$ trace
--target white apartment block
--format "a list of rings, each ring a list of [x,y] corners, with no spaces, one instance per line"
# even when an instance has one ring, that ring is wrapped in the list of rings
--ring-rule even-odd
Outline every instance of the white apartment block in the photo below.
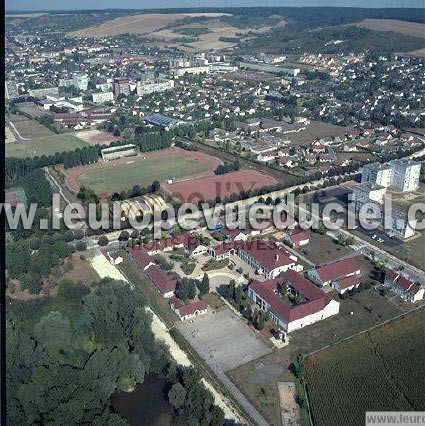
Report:
[[[114,96],[113,92],[99,92],[97,93],[93,93],[92,95],[92,99],[94,103],[99,103],[99,104],[107,102],[113,101],[114,97]]]
[[[419,181],[421,166],[420,162],[411,161],[395,160],[391,162],[392,168],[392,185],[397,188],[403,191],[413,191],[417,189],[419,185]]]
[[[384,212],[384,200],[386,193],[386,188],[375,184],[371,182],[364,182],[354,187],[353,191],[356,213],[364,219],[372,220],[381,222],[380,226],[384,226],[386,231],[390,234],[402,239],[407,239],[414,235],[415,231],[409,223],[407,213],[393,205],[390,211]]]
[[[162,79],[158,79],[155,81],[141,81],[137,82],[137,88],[136,86],[137,95],[140,96],[157,92],[163,92],[174,88],[174,80]]]
[[[421,163],[413,161],[399,160],[394,160],[386,164],[374,163],[365,165],[362,170],[362,183],[370,182],[386,188],[390,186],[404,192],[417,190],[419,182]]]
[[[85,74],[79,73],[75,73],[73,77],[73,86],[79,90],[87,90],[88,86],[88,82],[89,80],[87,75]]]

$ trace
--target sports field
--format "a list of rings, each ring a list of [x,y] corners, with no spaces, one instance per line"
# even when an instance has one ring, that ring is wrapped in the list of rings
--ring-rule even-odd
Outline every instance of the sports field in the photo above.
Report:
[[[424,385],[425,365],[423,358],[425,347],[425,332],[423,326],[425,319],[425,310],[421,308],[406,317],[384,325],[333,347],[308,357],[306,364],[307,386],[314,425],[322,426],[355,425],[364,424],[365,411],[415,411],[423,409],[425,405],[425,389]]]
[[[6,156],[13,157],[23,158],[54,154],[57,152],[72,151],[77,148],[88,147],[86,143],[72,135],[64,134],[58,135],[54,134],[51,136],[40,137],[26,141],[10,143],[6,144]]]
[[[242,192],[246,192],[251,190],[258,189],[276,184],[276,180],[272,177],[254,170],[239,170],[239,171],[218,175],[196,179],[186,182],[179,182],[168,185],[165,188],[170,195],[175,199],[181,202],[190,202],[195,203],[201,200],[213,200],[217,197],[223,199],[233,194],[238,194]]]
[[[174,148],[167,151],[145,154],[135,157],[123,159],[112,162],[101,162],[94,166],[84,169],[76,168],[69,171],[73,174],[78,174],[77,179],[77,187],[83,185],[90,188],[99,193],[107,193],[118,192],[132,188],[136,184],[142,187],[150,185],[154,180],[158,180],[163,186],[168,179],[179,180],[185,178],[201,176],[207,173],[212,175],[212,171],[220,164],[219,160],[201,153],[188,152]],[[75,179],[68,180],[68,184],[75,190]]]

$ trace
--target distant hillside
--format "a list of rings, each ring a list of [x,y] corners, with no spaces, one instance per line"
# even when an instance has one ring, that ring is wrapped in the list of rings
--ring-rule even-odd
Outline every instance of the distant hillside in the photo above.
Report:
[[[328,26],[332,26],[363,21],[365,19],[387,19],[421,23],[425,23],[425,16],[424,9],[393,8],[383,9],[312,7],[297,8],[293,7],[264,7],[242,8],[232,7],[228,8],[197,8],[173,9],[129,10],[117,9],[55,12],[49,12],[37,17],[25,20],[20,26],[28,29],[35,28],[50,28],[56,31],[71,32],[102,24],[121,17],[144,14],[190,14],[211,13],[230,14],[219,18],[227,25],[241,29],[251,27],[273,26],[283,18],[289,23],[290,27],[298,30]],[[192,18],[196,22],[196,17],[188,17],[189,24]]]
[[[403,21],[399,20],[375,19],[370,19],[368,18],[354,25],[360,28],[364,28],[377,31],[381,31],[385,32],[390,31],[401,34],[409,36],[421,38],[425,38],[425,24],[421,23]]]

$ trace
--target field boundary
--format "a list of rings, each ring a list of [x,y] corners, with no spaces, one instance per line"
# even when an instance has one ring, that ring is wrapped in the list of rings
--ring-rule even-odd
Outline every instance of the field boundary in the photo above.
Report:
[[[412,313],[416,311],[421,309],[425,309],[425,305],[421,305],[413,308],[410,310],[391,318],[384,321],[352,335],[346,337],[339,340],[334,343],[330,344],[311,352],[305,355],[306,359],[307,358],[320,352],[334,347],[343,342],[345,342],[363,334],[365,334],[373,330],[392,322],[397,320],[408,316]]]

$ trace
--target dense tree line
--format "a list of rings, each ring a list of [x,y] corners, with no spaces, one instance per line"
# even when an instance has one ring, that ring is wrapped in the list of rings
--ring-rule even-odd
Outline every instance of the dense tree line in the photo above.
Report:
[[[227,163],[220,165],[215,169],[214,173],[217,175],[225,174],[230,172],[237,171],[240,169],[240,165],[239,161],[235,160],[235,161],[231,163]]]
[[[214,405],[214,398],[211,392],[206,389],[202,383],[200,375],[193,368],[181,367],[176,367],[173,365],[169,370],[167,374],[167,378],[170,382],[169,384],[168,399],[174,410],[173,424],[182,426],[191,425],[203,425],[217,426],[224,424],[224,415],[222,410],[218,407]]]
[[[74,151],[64,152],[48,155],[36,156],[32,158],[23,158],[7,157],[5,160],[5,173],[7,181],[14,181],[22,177],[27,175],[37,169],[44,167],[63,163],[65,168],[74,167],[80,165],[90,164],[98,161],[99,153],[99,147],[85,147],[83,148],[78,148]]]
[[[27,290],[33,294],[37,294],[41,291],[43,281],[48,278],[53,268],[61,264],[64,259],[69,256],[77,250],[82,251],[86,249],[86,243],[80,241],[75,245],[69,243],[77,237],[70,231],[62,234],[58,233],[52,235],[46,234],[41,237],[33,236],[27,239],[19,239],[15,241],[10,241],[6,246],[6,265],[8,278],[18,280],[22,290]],[[9,280],[8,285],[11,292],[15,290],[14,284]]]
[[[46,178],[46,177],[42,169],[38,169],[16,182],[14,186],[20,187],[24,190],[28,203],[37,203],[41,207],[50,207],[52,202],[52,192],[50,184]]]

